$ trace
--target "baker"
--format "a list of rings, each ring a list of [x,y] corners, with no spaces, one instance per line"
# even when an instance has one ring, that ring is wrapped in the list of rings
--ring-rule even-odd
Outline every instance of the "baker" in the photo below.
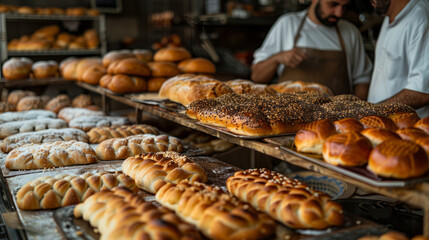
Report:
[[[429,0],[373,0],[372,3],[378,13],[386,16],[382,24],[376,47],[374,69],[368,95],[368,101],[376,103],[383,102],[387,103],[398,102],[406,104],[416,109],[420,117],[424,117],[429,116],[429,4]]]
[[[255,51],[251,77],[253,81],[260,83],[268,83],[277,77],[279,82],[290,80],[298,80],[310,82],[316,82],[328,86],[336,94],[353,93],[362,99],[366,99],[372,68],[372,62],[365,53],[362,38],[358,29],[348,21],[341,19],[345,11],[345,7],[349,0],[313,0],[308,9],[298,12],[284,14],[278,19],[269,32],[261,47]]]

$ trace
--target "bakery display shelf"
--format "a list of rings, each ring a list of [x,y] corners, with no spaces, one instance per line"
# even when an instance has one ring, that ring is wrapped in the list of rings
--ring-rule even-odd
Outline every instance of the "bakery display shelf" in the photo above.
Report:
[[[27,79],[11,80],[1,79],[0,81],[0,85],[4,86],[2,87],[7,87],[34,86],[46,85],[51,84],[57,84],[68,83],[72,82],[63,78],[59,77],[53,77],[53,78],[33,79]]]
[[[77,55],[99,55],[103,52],[102,51],[99,47],[95,49],[71,49],[59,50],[55,49],[35,50],[32,51],[28,50],[24,51],[10,50],[7,51],[7,55],[10,57],[19,56],[49,56],[64,55],[68,55],[72,56]]]
[[[51,20],[49,21],[56,20],[88,20],[92,21],[100,19],[99,18],[99,16],[92,16],[86,15],[80,16],[60,15],[54,14],[50,15],[34,14],[30,14],[10,13],[0,13],[3,14],[6,19],[19,20]]]

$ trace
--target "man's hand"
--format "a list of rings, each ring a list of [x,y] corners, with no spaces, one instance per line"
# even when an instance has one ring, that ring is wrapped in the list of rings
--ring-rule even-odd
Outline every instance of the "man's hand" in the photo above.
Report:
[[[293,68],[297,67],[300,63],[304,61],[307,57],[303,51],[299,49],[295,48],[294,49],[287,51],[280,52],[277,56],[277,61],[281,64],[285,65],[285,66]]]

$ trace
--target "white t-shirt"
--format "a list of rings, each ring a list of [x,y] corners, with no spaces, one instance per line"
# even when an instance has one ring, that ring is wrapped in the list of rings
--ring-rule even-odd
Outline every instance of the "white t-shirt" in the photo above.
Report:
[[[376,103],[387,99],[404,89],[406,89],[429,94],[429,9],[429,0],[411,0],[390,25],[388,16],[384,19],[376,45],[375,60],[374,70],[368,96],[368,101]],[[429,116],[429,105],[428,105],[417,110],[420,117],[424,117]]]
[[[348,73],[351,86],[360,83],[369,83],[372,69],[372,63],[366,54],[361,36],[359,30],[352,24],[344,20],[339,20],[338,26],[345,44],[348,68]],[[294,38],[298,30],[300,24],[307,11],[305,10],[300,12],[284,14],[279,18],[270,30],[261,47],[255,51],[253,64],[262,61],[279,52],[284,51],[291,50],[293,47]],[[297,47],[303,47],[321,50],[336,50],[341,51],[341,45],[335,27],[330,27],[323,25],[316,24],[307,16],[304,24],[301,30],[297,43]],[[279,65],[277,72],[279,77],[283,71],[284,65]]]

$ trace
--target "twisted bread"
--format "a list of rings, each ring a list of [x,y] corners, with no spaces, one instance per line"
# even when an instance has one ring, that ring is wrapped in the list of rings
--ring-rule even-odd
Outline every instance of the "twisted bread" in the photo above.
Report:
[[[124,117],[106,116],[82,116],[77,118],[73,119],[69,122],[69,126],[71,127],[80,129],[86,132],[96,127],[102,127],[104,126],[109,127],[113,127],[130,124],[128,119]]]
[[[82,202],[95,193],[105,189],[111,189],[117,186],[122,185],[136,193],[138,190],[133,179],[122,173],[114,173],[102,172],[97,174],[87,173],[80,175],[69,175],[65,174],[54,176],[43,176],[27,183],[19,190],[16,196],[18,207],[23,210],[51,209],[76,204]]]
[[[197,182],[191,183],[187,180],[183,180],[178,184],[166,183],[157,193],[155,197],[158,202],[167,207],[175,211],[181,218],[194,225],[207,236],[212,239],[258,239],[265,238],[273,233],[275,229],[275,223],[267,214],[258,212],[250,206],[240,201],[236,198],[223,192],[220,188],[207,185]]]
[[[104,116],[104,112],[100,111],[95,111],[84,108],[74,107],[67,107],[62,109],[61,109],[58,114],[58,118],[65,120],[66,122],[70,122],[72,120],[82,116]]]
[[[236,172],[232,177],[228,178],[227,183],[228,191],[240,199],[247,202],[257,209],[266,212],[272,217],[281,222],[289,227],[300,229],[324,229],[333,226],[340,226],[343,222],[342,207],[333,201],[325,194],[311,189],[306,185],[296,180],[288,178],[278,173],[270,171],[266,169],[253,169],[249,170]]]
[[[103,190],[93,195],[82,203],[77,205],[74,210],[74,216],[89,221],[92,226],[99,229],[102,240],[111,239],[145,239],[149,240],[154,239],[188,240],[201,239],[200,233],[190,225],[181,220],[180,218],[167,208],[155,206],[153,203],[147,202],[141,197],[132,193],[128,190],[122,187],[118,187],[111,190]]]
[[[69,128],[63,128],[61,129],[49,129],[35,132],[21,133],[12,135],[7,137],[3,141],[0,145],[1,150],[6,153],[7,153],[18,147],[28,144],[32,143],[34,144],[38,144],[57,141],[67,141],[74,140],[88,143],[88,137],[86,133],[81,130],[77,129]]]
[[[105,140],[113,138],[121,138],[141,134],[150,134],[159,135],[159,130],[152,126],[144,124],[139,125],[124,126],[114,127],[97,127],[92,129],[87,133],[89,137],[91,143],[99,143]]]
[[[1,113],[0,116],[0,123],[16,121],[33,119],[52,118],[56,118],[56,114],[54,112],[45,110],[28,110],[30,111],[15,112],[11,112]]]
[[[58,141],[40,144],[28,144],[13,150],[6,156],[6,168],[13,170],[24,169],[38,169],[58,167],[79,164],[86,164],[95,163],[97,160],[94,150],[89,146],[89,144],[73,140],[71,141]]]
[[[32,132],[49,129],[56,129],[63,128],[67,127],[67,123],[60,119],[32,119],[30,120],[24,120],[20,121],[8,122],[0,124],[0,138],[2,139],[9,136],[14,134],[28,132]]]
[[[206,171],[197,164],[187,157],[174,152],[159,152],[157,153],[147,153],[127,158],[122,164],[122,171],[126,174],[130,176],[135,180],[138,187],[144,190],[154,194],[167,182],[174,183],[176,184],[182,180],[187,179],[191,182],[197,181],[200,182],[206,182],[207,178]]]
[[[144,153],[166,151],[172,151],[181,152],[183,151],[183,147],[180,140],[176,138],[171,136],[164,135],[140,134],[142,135],[136,135],[124,138],[119,138],[109,139],[102,142],[97,146],[96,150],[96,154],[99,159],[104,160],[112,160],[125,159],[129,157]]]

